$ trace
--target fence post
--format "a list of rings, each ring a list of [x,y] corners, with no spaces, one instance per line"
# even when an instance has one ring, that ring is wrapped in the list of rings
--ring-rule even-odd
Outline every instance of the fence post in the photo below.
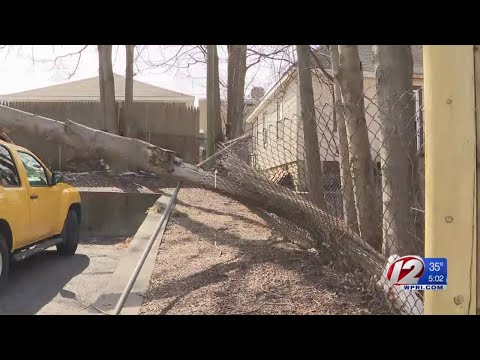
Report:
[[[425,292],[425,314],[476,314],[476,244],[477,240],[476,197],[476,138],[474,64],[474,49],[472,45],[463,46],[424,46],[425,128],[425,257],[446,257],[448,262],[448,290]]]

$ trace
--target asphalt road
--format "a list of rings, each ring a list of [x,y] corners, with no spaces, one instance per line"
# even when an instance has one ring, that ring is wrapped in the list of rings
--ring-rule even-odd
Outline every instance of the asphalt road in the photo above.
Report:
[[[101,289],[107,285],[110,278],[126,250],[122,245],[123,238],[88,238],[81,241],[76,254],[70,258],[57,255],[55,249],[49,250],[13,265],[11,269],[8,286],[0,295],[0,315],[17,314],[48,314],[52,315],[71,314],[90,314],[99,313],[90,306],[96,299]]]

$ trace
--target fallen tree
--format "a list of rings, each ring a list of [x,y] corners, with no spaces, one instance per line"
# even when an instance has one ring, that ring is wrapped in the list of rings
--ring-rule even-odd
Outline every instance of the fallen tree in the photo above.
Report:
[[[111,163],[120,160],[131,166],[157,174],[163,174],[173,171],[174,151],[163,149],[143,141],[120,136],[95,129],[70,121],[62,122],[54,120],[5,106],[0,105],[0,125],[7,134],[9,130],[21,130],[41,138],[45,141],[50,141],[68,146],[80,153],[82,157],[96,156],[102,158]]]
[[[407,295],[389,285],[385,276],[380,277],[384,272],[386,259],[349,228],[343,219],[332,216],[306,199],[287,188],[270,181],[266,176],[245,163],[230,149],[224,151],[219,161],[222,168],[220,175],[203,170],[176,157],[173,151],[161,148],[141,140],[123,137],[84,126],[71,121],[61,122],[12,108],[0,105],[0,131],[21,130],[37,136],[44,140],[59,143],[70,147],[86,155],[99,157],[111,162],[121,161],[132,168],[163,176],[168,175],[209,188],[286,219],[290,222],[308,231],[313,237],[324,241],[322,245],[336,255],[339,260],[346,260],[371,278],[381,278],[377,285],[389,295],[389,299],[394,307],[407,314],[424,312],[419,307],[421,303],[413,292]]]

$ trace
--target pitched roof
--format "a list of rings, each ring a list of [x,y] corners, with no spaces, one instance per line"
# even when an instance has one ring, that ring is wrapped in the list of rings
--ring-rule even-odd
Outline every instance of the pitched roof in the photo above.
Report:
[[[12,94],[0,95],[0,100],[9,101],[44,102],[71,101],[99,101],[100,97],[99,84],[98,76],[90,78],[52,86]],[[133,85],[134,101],[176,101],[189,102],[193,103],[195,97],[170,90],[134,80]],[[125,77],[114,73],[115,94],[116,100],[123,101],[125,96]]]

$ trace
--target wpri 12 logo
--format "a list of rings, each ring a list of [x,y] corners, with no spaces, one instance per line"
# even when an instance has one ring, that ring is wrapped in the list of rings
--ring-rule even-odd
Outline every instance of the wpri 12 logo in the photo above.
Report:
[[[409,255],[399,258],[389,265],[387,272],[387,277],[390,285],[405,290],[443,290],[447,289],[447,262],[446,258],[422,258],[418,256]]]

